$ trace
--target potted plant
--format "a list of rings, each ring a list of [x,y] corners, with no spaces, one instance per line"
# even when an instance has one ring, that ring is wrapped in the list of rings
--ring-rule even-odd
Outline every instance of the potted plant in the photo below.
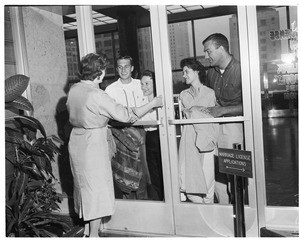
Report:
[[[66,221],[55,211],[59,211],[58,203],[62,200],[61,194],[57,193],[54,187],[55,176],[53,176],[51,162],[54,162],[55,155],[59,154],[59,149],[55,142],[61,142],[60,139],[54,136],[47,136],[43,125],[35,118],[24,113],[27,111],[33,113],[33,106],[22,94],[27,88],[29,81],[29,77],[22,75],[15,75],[5,80],[5,110],[15,110],[15,115],[5,117],[5,138],[6,150],[5,154],[6,164],[6,236],[25,237],[52,237],[59,236],[58,229],[62,232],[69,231],[70,227]]]

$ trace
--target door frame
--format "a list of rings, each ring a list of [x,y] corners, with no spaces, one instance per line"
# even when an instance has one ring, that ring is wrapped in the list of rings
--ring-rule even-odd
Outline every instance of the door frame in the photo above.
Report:
[[[294,227],[298,230],[298,223],[294,223],[299,217],[299,207],[277,207],[267,206],[266,201],[265,175],[263,142],[261,100],[260,89],[260,77],[256,6],[238,6],[238,18],[240,49],[244,50],[240,54],[242,71],[243,95],[244,111],[244,117],[232,117],[231,121],[244,121],[245,125],[246,144],[246,150],[250,150],[253,154],[253,179],[249,180],[251,196],[249,202],[249,206],[245,208],[246,213],[251,213],[251,220],[245,220],[249,236],[260,236],[259,231],[261,227],[290,229]],[[213,213],[216,205],[209,206],[201,205],[181,204],[178,189],[177,168],[170,164],[177,161],[172,152],[168,153],[163,152],[163,169],[165,192],[165,202],[141,201],[132,202],[125,200],[116,200],[116,215],[107,223],[102,226],[106,231],[118,230],[125,232],[131,231],[141,233],[147,232],[152,234],[167,235],[183,235],[187,230],[181,230],[177,223],[178,219],[174,213],[183,206],[187,209],[191,208],[198,212],[204,212]],[[168,37],[168,24],[165,6],[150,5],[150,10],[152,37],[155,66],[155,71],[157,79],[158,94],[163,94],[169,92],[172,85],[172,77],[170,51]],[[172,98],[168,97],[163,99],[165,107],[159,111],[160,120],[156,123],[160,126],[161,147],[164,151],[169,144],[174,145],[175,135],[174,126],[175,120],[167,119],[167,116],[172,116],[173,108]],[[16,67],[23,73],[28,72],[26,51],[24,52],[25,35],[22,26],[22,16],[20,10],[12,12],[12,24],[16,24],[13,30],[17,59],[21,61],[16,63]],[[95,44],[84,40],[79,49],[93,49]],[[217,209],[219,213],[226,212],[228,215],[231,211],[229,207],[218,205]],[[89,39],[94,39],[94,34],[90,31],[85,37]],[[136,220],[127,220],[132,215],[133,209],[136,214]],[[76,6],[76,11],[85,11],[83,6]],[[83,37],[84,32],[78,32],[78,38]],[[220,118],[214,118],[214,122],[221,122]],[[31,97],[28,89],[27,98]],[[90,22],[89,17],[85,22]],[[76,21],[81,22],[80,18]]]

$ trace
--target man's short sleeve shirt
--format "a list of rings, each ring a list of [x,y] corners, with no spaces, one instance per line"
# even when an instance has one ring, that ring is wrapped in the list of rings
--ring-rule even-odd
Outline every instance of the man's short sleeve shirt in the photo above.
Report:
[[[232,59],[222,74],[219,67],[209,68],[207,75],[207,86],[214,89],[217,101],[220,106],[231,106],[238,105],[242,103],[242,94],[241,77],[241,73],[240,64],[237,60],[232,57]]]

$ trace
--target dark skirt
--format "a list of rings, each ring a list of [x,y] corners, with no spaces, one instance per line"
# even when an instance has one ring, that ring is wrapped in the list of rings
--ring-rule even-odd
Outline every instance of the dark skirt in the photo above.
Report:
[[[151,195],[153,200],[163,200],[164,198],[164,192],[163,179],[162,168],[161,151],[160,144],[159,133],[158,129],[153,131],[147,131],[146,134],[146,150],[147,162],[150,176],[151,180],[151,185],[152,193],[154,192],[158,195]]]

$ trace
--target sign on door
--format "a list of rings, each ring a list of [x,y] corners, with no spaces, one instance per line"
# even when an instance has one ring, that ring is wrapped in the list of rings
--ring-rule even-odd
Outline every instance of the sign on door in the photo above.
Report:
[[[219,148],[218,150],[219,166],[219,171],[222,173],[230,174],[240,176],[251,178],[253,177],[252,172],[252,163],[251,152],[249,151],[238,150],[232,149]]]

